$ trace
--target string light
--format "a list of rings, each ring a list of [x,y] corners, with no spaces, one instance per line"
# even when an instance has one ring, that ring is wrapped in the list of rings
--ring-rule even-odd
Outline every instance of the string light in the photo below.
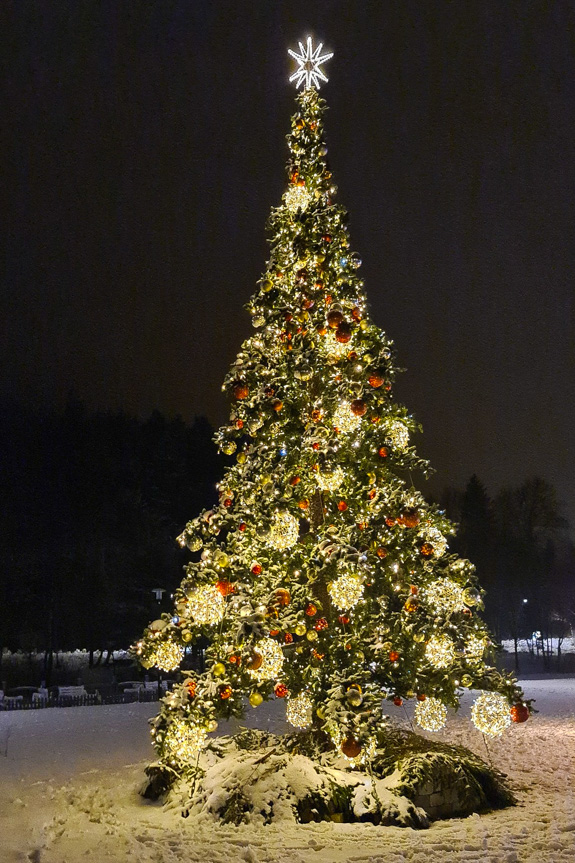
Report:
[[[425,589],[424,594],[427,601],[437,613],[452,613],[462,611],[465,607],[463,588],[459,584],[448,578],[440,578],[428,585]]]
[[[440,557],[444,555],[448,547],[447,541],[439,529],[431,525],[426,525],[422,532],[422,534],[428,542],[432,544],[433,548],[433,555],[436,557]]]
[[[297,519],[288,512],[278,512],[274,514],[269,535],[269,544],[274,548],[278,550],[283,550],[292,547],[297,543],[299,535],[299,523]]]
[[[455,647],[452,639],[445,635],[440,634],[432,636],[426,644],[425,655],[428,660],[434,667],[439,669],[448,667],[453,661],[455,657]]]
[[[482,733],[492,737],[500,736],[503,732],[511,723],[510,709],[507,699],[499,693],[483,693],[476,700],[471,709],[471,715],[472,721],[476,728]]]
[[[225,601],[220,591],[214,585],[200,585],[187,594],[188,604],[188,612],[194,623],[201,625],[211,625],[219,623],[223,618],[225,610]]]
[[[164,671],[171,671],[179,667],[184,655],[184,650],[180,645],[170,642],[161,642],[155,646],[153,658],[153,664],[158,668]]]
[[[322,472],[318,472],[317,477],[317,481],[318,485],[322,490],[331,491],[337,490],[342,484],[345,478],[344,472],[340,466],[336,466],[334,469]]]
[[[447,708],[440,700],[434,697],[427,697],[425,700],[417,702],[415,708],[415,719],[419,726],[425,730],[433,732],[438,731],[445,726],[447,718]]]
[[[206,727],[189,720],[173,719],[170,724],[165,734],[164,745],[168,750],[173,759],[185,762],[191,762],[203,746],[208,733]]]
[[[361,417],[356,415],[352,412],[350,404],[346,402],[340,402],[333,415],[333,426],[342,434],[348,434],[357,430],[361,423]]]
[[[364,592],[364,586],[361,582],[358,577],[348,573],[343,573],[334,581],[329,584],[327,590],[335,606],[341,610],[348,610],[354,607],[362,597]]]
[[[295,727],[303,729],[309,727],[312,721],[312,712],[313,706],[311,701],[305,692],[293,698],[288,698],[286,705],[286,718],[289,723]]]
[[[275,640],[266,637],[257,642],[254,648],[256,652],[262,656],[262,664],[256,669],[250,669],[250,674],[259,681],[276,679],[282,675],[284,658],[281,646]]]
[[[323,337],[320,345],[327,358],[333,361],[337,361],[346,357],[350,350],[350,346],[351,342],[343,343],[337,340],[334,330],[330,329]]]

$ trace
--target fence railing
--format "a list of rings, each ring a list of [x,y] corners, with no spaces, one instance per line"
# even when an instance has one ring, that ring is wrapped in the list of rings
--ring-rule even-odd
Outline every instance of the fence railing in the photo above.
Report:
[[[50,696],[46,698],[31,700],[7,696],[0,700],[0,711],[29,710],[35,710],[54,707],[78,707],[111,704],[118,704],[155,702],[159,700],[158,691],[157,689],[144,689],[132,690],[111,694],[102,695],[98,692],[79,696]]]

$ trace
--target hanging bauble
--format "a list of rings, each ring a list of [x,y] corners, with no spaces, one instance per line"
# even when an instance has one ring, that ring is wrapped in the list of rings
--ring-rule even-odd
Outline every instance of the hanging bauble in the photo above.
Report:
[[[318,610],[317,606],[313,603],[309,602],[305,609],[305,613],[306,615],[311,617],[316,615]]]
[[[297,519],[288,512],[282,511],[274,514],[269,534],[269,544],[274,548],[278,550],[282,550],[293,547],[297,543],[299,535],[299,523]]]
[[[271,291],[273,287],[273,283],[271,279],[267,278],[266,278],[261,281],[260,286],[261,284],[261,290],[265,293]]]
[[[445,726],[447,718],[447,708],[440,700],[434,697],[430,697],[417,703],[414,712],[416,721],[420,727],[427,731],[436,732]]]
[[[337,505],[337,507],[340,512],[344,512],[348,509],[348,505],[347,504],[344,500],[340,500]]]
[[[349,687],[346,693],[346,698],[348,703],[353,707],[358,707],[362,705],[363,701],[363,696],[361,692],[361,687],[354,685]]]
[[[154,660],[153,664],[158,668],[167,672],[175,670],[180,664],[184,655],[184,649],[179,645],[169,642],[162,642],[154,646]]]
[[[393,650],[389,652],[388,657],[389,655],[389,660],[393,663],[398,661],[400,657],[400,655],[397,651]]]
[[[337,341],[343,344],[347,343],[351,340],[352,332],[352,328],[350,324],[346,322],[342,322],[337,328],[335,333],[335,337]]]
[[[359,417],[364,416],[367,410],[367,406],[364,400],[359,398],[352,401],[350,405],[350,408],[353,414]]]
[[[321,618],[320,618],[315,622],[314,627],[316,631],[321,631],[325,629],[329,626],[327,618],[323,617]]]
[[[283,402],[279,399],[275,399],[272,403],[272,407],[275,412],[278,413],[283,409]]]
[[[426,557],[431,557],[434,552],[434,546],[427,542],[425,542],[421,545],[420,550],[421,554]]]
[[[305,692],[296,697],[288,699],[286,705],[286,719],[292,725],[297,728],[306,728],[310,726],[312,721],[312,712],[313,706],[311,701]]]
[[[262,694],[257,691],[255,691],[250,694],[249,698],[249,702],[252,707],[255,708],[261,705],[264,700]]]
[[[188,601],[188,613],[193,622],[200,625],[213,625],[220,622],[224,616],[225,608],[225,601],[221,593],[215,585],[201,585],[186,594]]]
[[[376,389],[380,387],[384,384],[384,377],[376,373],[369,375],[368,381],[371,386]]]
[[[404,512],[402,516],[404,526],[409,528],[413,528],[419,525],[420,521],[420,517],[416,510],[409,510]]]
[[[330,491],[337,490],[342,484],[345,478],[344,470],[338,465],[334,467],[325,467],[321,470],[317,472],[316,478],[318,486],[323,490]]]
[[[518,723],[526,722],[529,718],[529,709],[526,705],[522,703],[518,703],[513,705],[510,710],[510,715],[513,722]]]
[[[388,553],[387,549],[383,546],[378,546],[376,550],[376,553],[379,558],[382,559],[386,557]]]
[[[433,667],[440,669],[447,668],[455,660],[455,644],[449,636],[441,634],[431,636],[426,645],[425,654],[427,659]]]
[[[193,635],[191,631],[187,630],[182,630],[181,635],[182,641],[187,644],[191,642],[193,639]]]
[[[284,635],[284,640],[285,644],[289,644],[293,643],[293,636],[290,632],[286,632]]]
[[[274,693],[278,698],[282,698],[286,697],[289,693],[288,687],[283,683],[278,683],[274,688]]]
[[[480,595],[476,589],[472,588],[465,588],[463,591],[462,598],[465,605],[472,607],[478,604],[481,599]]]
[[[316,630],[315,629],[311,629],[306,631],[306,637],[308,641],[313,641],[317,640],[318,636],[318,634]]]
[[[183,684],[187,692],[189,697],[191,698],[195,697],[197,688],[197,684],[195,680],[189,678]]]
[[[409,438],[409,432],[404,423],[399,420],[393,420],[388,423],[387,430],[387,435],[392,445],[398,449],[404,449],[408,446]]]
[[[388,451],[387,447],[383,446],[378,449],[378,453],[379,457],[384,458],[388,457]]]
[[[194,552],[198,551],[203,547],[203,541],[200,537],[194,536],[186,539],[186,545],[190,551]]]
[[[471,687],[473,683],[473,678],[469,675],[468,674],[464,674],[461,678],[461,682],[462,686],[467,687]]]
[[[305,635],[307,630],[307,628],[305,624],[304,623],[300,623],[295,626],[294,631],[296,635],[301,636]]]
[[[342,611],[347,611],[354,607],[359,602],[363,595],[364,591],[364,586],[359,577],[350,573],[344,573],[328,585],[328,592],[335,606]]]
[[[355,269],[359,268],[362,264],[362,260],[358,253],[353,252],[349,257],[349,262],[351,266]]]
[[[224,675],[226,670],[225,665],[221,662],[215,662],[211,669],[213,675],[218,677]]]
[[[336,309],[331,309],[328,313],[326,317],[327,323],[332,329],[336,329],[342,324],[344,320],[344,316],[341,311]]]
[[[350,735],[345,738],[341,744],[341,752],[349,759],[357,758],[360,754],[362,750],[362,745],[352,736]]]
[[[257,564],[253,564],[251,568],[251,572],[255,575],[259,575],[262,573],[262,569],[261,565]]]
[[[255,651],[262,656],[262,661],[257,669],[249,668],[251,675],[259,680],[271,680],[278,677],[282,671],[284,659],[283,653],[281,647],[276,641],[271,638],[266,637],[258,641],[255,646]]]
[[[471,715],[472,721],[476,728],[482,733],[492,737],[500,736],[503,732],[511,723],[511,718],[509,706],[507,699],[500,694],[491,692],[480,695],[476,700],[471,709]]]
[[[261,653],[254,650],[249,656],[246,662],[246,667],[251,671],[257,671],[262,665],[263,661],[263,657]]]
[[[415,597],[409,597],[406,601],[404,605],[404,609],[407,613],[411,614],[416,612],[419,606],[419,600]]]
[[[226,700],[231,696],[232,692],[232,687],[229,685],[224,685],[219,688],[219,695],[222,700]]]
[[[223,597],[228,596],[236,590],[234,586],[231,582],[221,579],[216,584],[216,588]]]
[[[396,706],[402,706],[403,704],[403,699],[399,696],[395,696],[393,699],[393,704]]]
[[[214,558],[216,565],[221,568],[228,568],[230,561],[229,557],[227,553],[221,550],[220,550],[215,553]]]
[[[234,386],[232,391],[233,397],[237,400],[243,400],[247,398],[249,394],[249,389],[246,384],[238,382]]]

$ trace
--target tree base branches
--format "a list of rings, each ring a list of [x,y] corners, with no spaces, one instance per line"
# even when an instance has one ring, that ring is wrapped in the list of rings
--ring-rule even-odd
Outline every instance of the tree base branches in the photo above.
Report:
[[[225,823],[271,823],[280,818],[302,823],[325,821],[342,822],[370,822],[377,825],[424,829],[435,819],[458,817],[514,805],[516,801],[506,784],[506,777],[465,748],[433,741],[403,729],[390,728],[379,731],[376,750],[370,764],[353,765],[334,749],[328,737],[316,731],[280,736],[260,731],[245,729],[234,737],[223,737],[210,740],[196,765],[181,779],[159,762],[147,768],[148,784],[141,794],[150,799],[160,799],[171,808],[180,808],[183,815],[208,815]]]

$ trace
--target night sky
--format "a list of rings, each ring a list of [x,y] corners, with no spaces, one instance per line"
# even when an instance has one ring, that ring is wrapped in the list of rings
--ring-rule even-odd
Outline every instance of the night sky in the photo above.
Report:
[[[572,2],[493,0],[305,0],[158,0],[111,2],[5,0],[0,11],[5,186],[0,395],[43,405],[62,404],[71,388],[91,407],[148,414],[154,409],[188,418],[204,413],[216,424],[226,419],[227,404],[220,388],[226,370],[252,326],[243,308],[266,264],[265,220],[283,193],[287,135],[295,90],[286,81],[293,68],[286,51],[310,32],[336,54],[326,67],[327,141],[339,201],[349,209],[352,248],[360,253],[373,318],[395,341],[402,374],[395,393],[425,427],[417,448],[438,469],[435,479],[421,489],[438,492],[446,485],[462,486],[475,471],[491,493],[539,473],[557,486],[568,517],[575,523],[575,342],[574,309],[575,243],[575,8]]]

